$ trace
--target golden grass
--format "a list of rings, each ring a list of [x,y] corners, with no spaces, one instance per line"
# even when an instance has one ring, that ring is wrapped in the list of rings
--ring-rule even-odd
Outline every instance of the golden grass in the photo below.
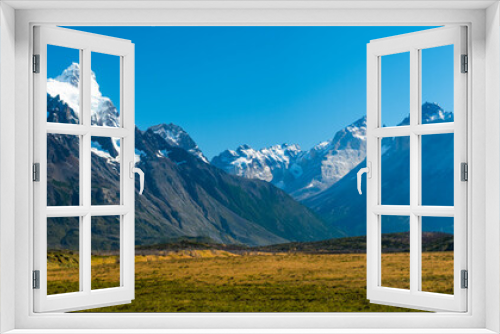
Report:
[[[382,286],[387,287],[405,289],[410,289],[410,255],[409,251],[404,253],[390,253],[382,254],[381,266],[382,274],[381,280],[382,282]]]
[[[428,253],[423,253],[422,258],[422,291],[451,294],[454,293],[453,258],[453,252],[430,252]]]
[[[352,254],[316,255],[296,253],[271,254],[267,253],[244,253],[240,254],[214,250],[201,251],[183,250],[136,256],[136,299],[130,304],[91,310],[93,312],[380,312],[384,311],[397,312],[406,312],[412,310],[372,304],[366,298],[366,256],[362,254]],[[449,252],[437,252],[423,254],[423,286],[425,291],[444,292],[449,293],[453,286],[453,255]],[[401,274],[408,270],[402,263],[406,263],[408,254],[384,254],[386,282],[394,287],[405,287],[406,281],[401,279]],[[101,287],[111,286],[119,282],[118,265],[111,255],[103,259],[93,257],[93,270],[99,278]],[[74,274],[74,268],[62,263],[51,263],[48,280],[52,286],[64,287],[78,285],[78,276]]]

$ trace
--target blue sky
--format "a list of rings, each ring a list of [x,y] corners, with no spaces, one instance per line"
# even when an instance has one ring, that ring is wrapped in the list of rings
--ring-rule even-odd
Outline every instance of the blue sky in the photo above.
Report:
[[[132,40],[136,47],[136,123],[140,130],[159,123],[174,123],[183,127],[198,144],[206,156],[210,158],[228,148],[234,149],[242,143],[256,148],[285,143],[297,143],[305,150],[320,142],[332,138],[336,132],[366,114],[366,44],[371,40],[425,29],[429,27],[71,27],[75,29]],[[383,122],[387,125],[396,125],[406,115],[409,96],[408,63],[404,56],[398,55],[383,62],[383,104]],[[445,48],[429,51],[423,60],[423,100],[437,102],[446,110],[453,111],[452,83],[453,77],[449,75],[451,65],[443,60],[449,50]],[[99,55],[93,56],[92,66],[104,95],[118,102],[117,60],[113,56]],[[78,60],[67,51],[49,56],[48,77],[56,77],[71,61]]]

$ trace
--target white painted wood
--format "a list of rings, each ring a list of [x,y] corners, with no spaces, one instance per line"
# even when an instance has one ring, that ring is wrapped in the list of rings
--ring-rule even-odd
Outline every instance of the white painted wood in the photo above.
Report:
[[[35,205],[34,218],[35,225],[34,236],[35,255],[32,269],[40,271],[40,289],[34,290],[34,312],[60,312],[86,309],[110,304],[129,303],[134,297],[134,180],[128,177],[126,161],[134,161],[134,55],[134,47],[130,41],[74,31],[68,29],[44,27],[35,27],[34,52],[40,55],[40,73],[34,75],[34,90],[35,94],[34,109],[35,118],[34,123],[34,161],[39,162],[41,173],[40,181],[34,185],[34,201]],[[46,119],[46,111],[47,45],[56,45],[80,50],[81,79],[80,86],[80,124],[47,124]],[[47,217],[80,217],[80,292],[47,296],[47,238],[46,221]],[[80,206],[47,207],[47,175],[46,146],[48,133],[54,133],[78,135],[80,139]],[[117,128],[91,126],[91,56],[93,51],[120,56],[121,66],[121,107],[122,128]],[[92,271],[91,266],[91,231],[92,217],[116,215],[120,217],[120,287],[97,290],[91,290]],[[91,205],[91,139],[92,135],[122,138],[120,161],[120,182],[121,200],[120,205],[96,206]]]
[[[421,105],[419,105],[420,101],[419,77],[420,53],[417,48],[413,47],[409,49],[410,53],[410,126],[413,130],[419,123]],[[412,295],[418,292],[420,275],[419,270],[419,258],[420,260],[419,245],[419,217],[412,212],[410,215],[410,224],[409,228],[410,234],[410,289]],[[419,184],[420,166],[419,143],[420,137],[412,131],[410,135],[410,207],[413,208],[419,204]]]
[[[320,329],[312,328],[290,329],[260,328],[251,330],[252,334],[302,334],[306,333],[315,334],[405,334],[494,334],[495,332],[485,329],[472,328],[468,329],[400,329],[402,328],[394,329],[383,328],[371,329]],[[146,331],[142,329],[95,329],[85,330],[84,334],[141,334],[145,333],[150,334],[233,334],[237,333],[248,334],[250,331],[246,330],[228,329],[224,328],[196,329],[167,329],[150,329]],[[63,329],[50,330],[17,329],[6,334],[83,334],[82,330],[73,330]]]
[[[424,206],[418,205],[414,206],[396,205],[377,205],[372,207],[370,211],[378,215],[392,215],[409,216],[413,213],[419,216],[442,217],[454,217],[455,208],[450,206],[451,207],[443,206]]]
[[[368,193],[367,222],[367,296],[373,302],[419,309],[463,312],[467,311],[467,289],[461,289],[460,272],[467,269],[467,182],[461,182],[460,164],[467,161],[467,126],[466,122],[467,112],[467,75],[461,72],[461,54],[467,54],[466,28],[459,26],[434,29],[376,40],[369,43],[367,50],[368,65],[367,76],[367,158],[378,170],[373,169],[374,176],[367,180]],[[420,50],[445,45],[454,45],[454,123],[421,124],[421,67]],[[421,291],[421,218],[424,216],[454,217],[454,296]],[[455,142],[454,151],[454,191],[455,207],[421,206],[421,134],[454,133]],[[380,60],[381,56],[410,51],[410,124],[406,126],[385,128],[381,127],[380,112],[381,71]],[[381,238],[380,221],[382,215],[404,215],[410,217],[410,290],[392,289],[381,286]],[[381,162],[380,143],[381,138],[392,136],[410,136],[410,206],[395,206],[381,205],[381,193],[380,166]],[[372,227],[378,225],[378,230]]]
[[[13,254],[11,264],[15,261],[16,299],[9,300],[15,307],[17,333],[153,333],[286,333],[454,333],[492,333],[485,328],[485,310],[494,296],[485,299],[486,291],[484,272],[492,257],[486,257],[491,244],[483,242],[487,225],[498,223],[485,208],[485,143],[490,151],[500,151],[498,141],[486,141],[485,91],[491,90],[490,99],[499,93],[485,84],[485,56],[492,57],[493,53],[485,50],[485,15],[478,2],[445,1],[397,3],[390,1],[389,10],[380,9],[379,1],[371,2],[369,8],[359,2],[349,1],[354,5],[360,4],[358,10],[330,9],[326,8],[314,9],[304,5],[308,10],[293,10],[291,4],[283,2],[281,10],[262,9],[267,3],[248,5],[248,9],[228,10],[213,1],[205,2],[215,9],[202,9],[203,4],[193,2],[191,10],[124,10],[125,3],[114,2],[120,9],[109,11],[88,9],[66,10],[60,8],[70,2],[52,2],[52,11],[22,10],[16,12],[16,63],[8,64],[16,69],[16,77],[2,73],[2,80],[11,83],[15,82],[16,91],[14,96],[2,95],[2,102],[15,99],[15,113],[4,109],[0,111],[15,124],[16,136],[16,221],[3,221],[2,225],[15,224],[15,243],[1,243],[3,254]],[[293,25],[321,26],[326,25],[429,25],[433,26],[469,22],[471,41],[468,47],[472,54],[469,100],[470,113],[468,126],[471,134],[469,145],[472,155],[469,188],[471,198],[469,215],[473,223],[469,230],[472,241],[469,245],[471,272],[469,295],[470,308],[467,313],[370,313],[216,314],[32,314],[30,279],[32,249],[31,242],[33,213],[31,209],[32,187],[30,176],[32,142],[29,135],[32,130],[32,110],[31,89],[30,56],[32,51],[30,22],[49,24],[62,22],[66,25],[214,25],[220,26],[259,25],[263,26],[272,25],[288,26]],[[456,10],[465,3],[474,10]],[[102,3],[93,1],[87,8],[95,7]],[[439,2],[444,10],[431,9]],[[498,38],[490,41],[491,46],[498,45]],[[491,129],[499,128],[493,123],[488,123]],[[490,239],[499,241],[497,237],[490,233]],[[495,164],[488,168],[499,171]],[[406,5],[411,10],[399,8]],[[488,109],[492,115],[496,109]]]
[[[79,135],[83,135],[88,133],[92,136],[97,136],[114,137],[116,138],[129,136],[132,131],[128,129],[122,128],[116,128],[100,126],[81,125],[77,124],[53,123],[50,122],[46,124],[47,133],[68,134]],[[85,113],[81,116],[85,118]],[[90,120],[86,123],[90,124]]]
[[[454,133],[454,123],[450,122],[448,123],[429,124],[421,125],[418,124],[407,126],[383,127],[374,129],[373,135],[379,138],[389,137],[410,136],[410,134],[422,135],[431,134],[437,134]]]
[[[488,31],[486,41],[486,48],[488,52],[486,56],[486,66],[488,69],[486,79],[488,89],[485,90],[486,110],[486,118],[488,121],[486,131],[488,138],[486,150],[488,153],[486,157],[486,170],[484,174],[488,176],[485,188],[488,195],[486,199],[486,207],[488,207],[489,220],[488,229],[486,233],[486,242],[489,248],[489,254],[500,254],[500,242],[498,242],[498,236],[500,236],[500,205],[500,174],[497,169],[500,164],[500,150],[489,146],[495,143],[500,143],[500,132],[497,128],[500,123],[500,61],[500,48],[498,42],[500,39],[500,2],[497,2],[486,10],[486,22],[485,26]],[[485,298],[486,303],[488,307],[486,311],[486,327],[496,332],[500,332],[500,257],[491,256],[484,276],[486,281],[485,285],[488,292]]]
[[[15,315],[13,306],[15,295],[15,264],[12,251],[5,251],[6,248],[13,247],[15,230],[15,195],[12,191],[16,189],[15,177],[16,173],[15,164],[15,152],[13,142],[15,131],[12,116],[15,105],[13,97],[15,93],[15,86],[13,86],[15,53],[15,10],[4,3],[0,3],[0,248],[0,263],[1,267],[0,274],[0,333],[15,328]]]
[[[134,299],[135,273],[135,231],[134,227],[135,221],[135,181],[129,177],[130,171],[130,163],[135,161],[135,89],[135,60],[134,45],[130,43],[128,55],[123,57],[121,61],[122,74],[121,111],[122,117],[121,122],[123,128],[130,132],[128,135],[123,137],[123,144],[121,147],[121,174],[122,188],[121,198],[122,204],[127,210],[128,213],[121,215],[121,232],[122,238],[120,263],[122,276],[122,286],[129,288],[127,296],[130,300]]]
[[[151,9],[155,10],[164,9],[236,9],[249,9],[253,8],[274,9],[360,9],[366,8],[379,9],[393,9],[395,4],[391,1],[349,1],[345,0],[337,1],[318,0],[306,1],[296,1],[290,2],[279,0],[264,1],[258,0],[217,1],[177,0],[165,1],[143,0],[127,1],[124,3],[118,3],[112,0],[75,0],[68,2],[60,3],[56,0],[47,1],[27,0],[7,0],[6,3],[17,9],[93,9],[97,8],[101,9],[111,9],[115,10],[122,9]],[[401,1],[396,8],[405,9],[470,9],[487,8],[495,2],[491,0],[487,1],[460,1],[450,4],[449,1],[435,0],[437,1],[426,0],[428,1]]]

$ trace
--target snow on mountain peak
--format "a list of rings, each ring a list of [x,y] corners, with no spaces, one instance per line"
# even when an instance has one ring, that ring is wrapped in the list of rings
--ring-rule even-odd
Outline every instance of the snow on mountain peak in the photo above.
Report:
[[[208,163],[208,159],[204,156],[198,146],[185,130],[181,127],[177,125],[171,123],[169,124],[161,124],[150,127],[149,130],[157,134],[167,142],[170,146],[179,147],[187,151],[202,160],[203,162]]]
[[[254,178],[271,182],[276,186],[283,188],[287,182],[283,179],[285,172],[291,168],[292,163],[302,151],[298,145],[294,144],[288,144],[276,145],[258,150],[254,149],[248,145],[244,144],[238,147],[235,151],[231,150],[227,150],[212,159],[211,164],[216,166],[224,170],[228,173],[249,178]],[[293,172],[290,176],[302,174],[299,166],[293,168]]]
[[[425,124],[429,123],[452,122],[453,120],[453,113],[445,111],[438,103],[425,102],[422,106],[422,123]]]
[[[267,181],[283,189],[298,199],[302,199],[322,191],[340,179],[365,158],[366,152],[366,116],[362,118],[336,133],[333,139],[322,142],[307,151],[303,151],[298,144],[289,144],[275,145],[257,150],[245,144],[238,147],[235,151],[228,149],[212,159],[211,163],[231,174],[251,178],[255,178]]]
[[[56,81],[69,83],[73,86],[77,88],[80,80],[80,67],[78,63],[72,63],[69,67],[64,70],[61,74],[54,79]]]
[[[73,63],[55,78],[49,78],[47,81],[47,92],[51,111],[49,117],[52,121],[71,123],[79,123],[80,95],[79,85],[81,76],[80,73],[80,67],[78,63]],[[120,127],[120,118],[119,113],[110,98],[103,96],[98,83],[94,72],[91,72],[91,124],[101,126],[116,127]],[[153,131],[159,135],[171,145],[181,147],[208,164],[208,161],[194,141],[191,138],[182,128],[174,124],[161,124],[150,128]],[[100,146],[94,146],[94,152],[101,152]],[[71,113],[67,110],[71,108]]]
[[[47,81],[47,94],[54,98],[58,96],[60,100],[67,104],[74,112],[77,118],[79,118],[80,94],[79,87],[80,77],[80,67],[78,63],[72,63],[69,67],[64,70],[61,74],[54,79],[50,77]],[[118,111],[112,102],[108,97],[103,96],[99,86],[97,82],[95,73],[91,71],[91,124],[94,125],[114,127],[119,127],[120,123],[120,119]]]
[[[422,106],[422,124],[438,123],[447,122],[453,122],[454,117],[453,116],[453,112],[449,112],[444,110],[438,103],[430,102],[425,102]],[[410,119],[409,114],[402,122],[398,124],[398,126],[409,125],[410,123]]]

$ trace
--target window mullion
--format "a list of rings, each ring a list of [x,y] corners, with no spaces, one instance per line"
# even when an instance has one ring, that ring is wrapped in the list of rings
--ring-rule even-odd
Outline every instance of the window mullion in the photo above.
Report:
[[[82,190],[83,204],[86,212],[82,219],[83,220],[83,224],[81,232],[82,244],[80,258],[82,261],[80,268],[82,277],[83,287],[83,291],[90,292],[91,288],[91,216],[90,212],[91,196],[91,137],[90,133],[83,136],[82,144],[83,158],[80,168],[82,169],[81,177],[83,185]]]
[[[419,268],[419,261],[420,257],[419,250],[419,234],[418,227],[419,217],[415,214],[414,209],[419,205],[419,176],[420,172],[419,155],[419,136],[413,131],[418,124],[419,106],[419,54],[417,48],[410,51],[410,126],[411,130],[410,137],[410,206],[411,210],[410,219],[410,290],[413,294],[418,291],[420,277]]]
[[[91,134],[88,130],[82,137],[82,148],[81,150],[82,158],[80,166],[81,170],[81,180],[82,184],[81,191],[82,204],[88,210],[82,219],[83,223],[81,232],[82,244],[81,253],[80,257],[82,261],[80,268],[82,277],[83,291],[87,293],[91,292],[91,217],[90,213],[91,199]],[[81,90],[82,102],[82,123],[89,131],[91,124],[91,51],[87,48],[82,50],[83,59],[81,69],[80,92]]]

